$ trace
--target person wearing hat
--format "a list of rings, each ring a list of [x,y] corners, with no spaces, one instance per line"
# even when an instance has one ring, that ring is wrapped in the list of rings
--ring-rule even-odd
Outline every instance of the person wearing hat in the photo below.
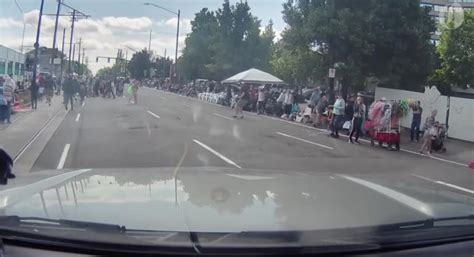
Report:
[[[435,125],[434,127],[436,120],[436,116],[438,111],[436,109],[432,111],[430,116],[426,118],[425,125],[424,123],[424,128],[423,143],[419,151],[419,152],[423,154],[426,149],[426,151],[427,155],[431,155],[431,144],[432,136],[434,136],[436,132]]]

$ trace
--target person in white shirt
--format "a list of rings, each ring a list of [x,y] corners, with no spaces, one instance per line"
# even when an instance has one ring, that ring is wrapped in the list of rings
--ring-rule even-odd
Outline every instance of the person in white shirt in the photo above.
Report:
[[[266,90],[264,88],[260,88],[258,92],[257,109],[257,114],[264,114],[265,110],[265,101],[266,95],[265,97]]]
[[[292,92],[288,89],[285,94],[284,102],[284,106],[285,114],[287,114],[289,116],[291,114],[292,106],[294,102],[294,96]]]

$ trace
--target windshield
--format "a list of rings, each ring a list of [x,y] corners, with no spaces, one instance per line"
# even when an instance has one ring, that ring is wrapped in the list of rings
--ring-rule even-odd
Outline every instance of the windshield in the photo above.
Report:
[[[38,228],[43,234],[67,238],[72,234],[50,231],[51,227],[65,229],[83,229],[88,236],[113,231],[125,234],[135,231],[182,233],[192,242],[222,242],[220,237],[206,237],[201,233],[242,234],[239,238],[226,238],[225,243],[238,245],[282,242],[274,237],[253,241],[245,233],[296,233],[324,231],[326,236],[369,245],[382,238],[380,231],[397,233],[397,240],[415,243],[425,237],[405,236],[400,231],[425,232],[440,228],[466,230],[472,223],[474,212],[474,13],[474,1],[426,0],[278,0],[217,1],[199,0],[102,1],[82,0],[45,1],[21,0],[1,0],[0,31],[0,229],[31,231]],[[434,237],[455,237],[457,232],[425,234]],[[304,245],[329,244],[305,238]],[[145,244],[160,242],[148,236]],[[105,241],[124,242],[115,238],[103,237]],[[173,235],[166,243],[179,240]]]

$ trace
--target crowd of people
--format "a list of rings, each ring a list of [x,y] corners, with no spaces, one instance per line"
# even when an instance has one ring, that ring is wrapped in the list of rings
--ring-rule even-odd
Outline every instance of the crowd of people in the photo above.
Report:
[[[273,85],[246,85],[242,87],[226,86],[211,82],[175,86],[168,80],[151,79],[140,81],[122,77],[111,78],[103,77],[87,77],[74,74],[67,74],[61,84],[48,74],[40,75],[31,88],[31,105],[33,109],[37,109],[37,102],[46,98],[46,102],[49,106],[53,97],[63,91],[63,102],[66,110],[74,108],[74,102],[83,103],[86,97],[98,97],[114,99],[126,95],[132,104],[138,104],[138,90],[142,85],[178,93],[195,98],[201,92],[220,92],[218,103],[234,108],[234,118],[244,118],[244,111],[255,112],[259,115],[273,115],[291,121],[306,123],[316,127],[329,129],[331,138],[339,138],[341,129],[347,131],[348,142],[355,144],[360,144],[359,138],[365,135],[370,136],[368,125],[369,121],[380,120],[378,130],[387,131],[398,127],[398,114],[400,109],[400,101],[388,101],[384,98],[375,101],[365,98],[363,94],[352,94],[345,97],[339,92],[335,92],[335,101],[330,103],[326,90],[320,87],[306,91]],[[436,120],[437,110],[433,111],[422,125],[422,118],[423,110],[420,101],[408,104],[413,114],[410,135],[410,141],[422,141],[420,152],[429,154],[434,150],[445,149],[442,141],[446,133],[446,128]],[[15,82],[10,76],[0,77],[0,123],[11,123],[10,115],[12,104],[14,100]]]
[[[259,115],[273,115],[291,121],[307,123],[315,127],[328,129],[330,137],[339,138],[342,129],[347,133],[349,143],[360,144],[359,139],[364,136],[371,137],[370,129],[386,132],[392,132],[400,134],[399,118],[408,114],[407,108],[412,110],[412,124],[410,132],[410,141],[421,141],[420,153],[430,154],[434,151],[445,150],[443,143],[447,130],[445,126],[436,120],[436,109],[422,123],[423,110],[419,101],[415,101],[407,105],[403,111],[401,100],[388,101],[384,97],[375,101],[372,96],[362,93],[350,94],[343,98],[342,92],[336,92],[334,101],[330,102],[325,88],[317,87],[303,94],[303,90],[273,85],[246,85],[242,87],[224,86],[209,81],[204,84],[186,85],[176,88],[166,88],[166,83],[159,86],[150,83],[151,87],[155,87],[193,97],[203,92],[219,94],[218,103],[235,109],[232,117],[242,119],[245,111],[255,112]],[[372,128],[367,127],[369,123],[374,124],[373,120],[377,120],[381,123]],[[381,111],[377,113],[374,109],[382,105]]]
[[[0,76],[0,124],[8,124],[12,123],[11,116],[13,112],[13,107],[15,103],[24,102],[29,102],[31,109],[36,110],[38,107],[38,102],[44,102],[51,107],[53,97],[63,95],[63,103],[66,110],[73,109],[76,102],[82,105],[87,97],[100,97],[113,99],[127,95],[130,103],[133,104],[138,104],[138,90],[142,83],[140,81],[123,77],[109,78],[80,76],[74,73],[68,74],[63,77],[62,82],[47,73],[40,73],[37,77],[35,83],[27,80],[21,83],[14,80],[12,75]],[[24,93],[21,98],[19,92],[25,92],[25,90],[30,94],[27,100]]]

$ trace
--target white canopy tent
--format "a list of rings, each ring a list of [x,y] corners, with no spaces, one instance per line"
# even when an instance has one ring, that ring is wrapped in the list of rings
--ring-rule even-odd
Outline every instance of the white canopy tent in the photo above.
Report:
[[[254,68],[247,70],[237,74],[221,82],[224,84],[239,84],[243,83],[256,84],[285,84],[285,82],[278,78],[270,74]]]

